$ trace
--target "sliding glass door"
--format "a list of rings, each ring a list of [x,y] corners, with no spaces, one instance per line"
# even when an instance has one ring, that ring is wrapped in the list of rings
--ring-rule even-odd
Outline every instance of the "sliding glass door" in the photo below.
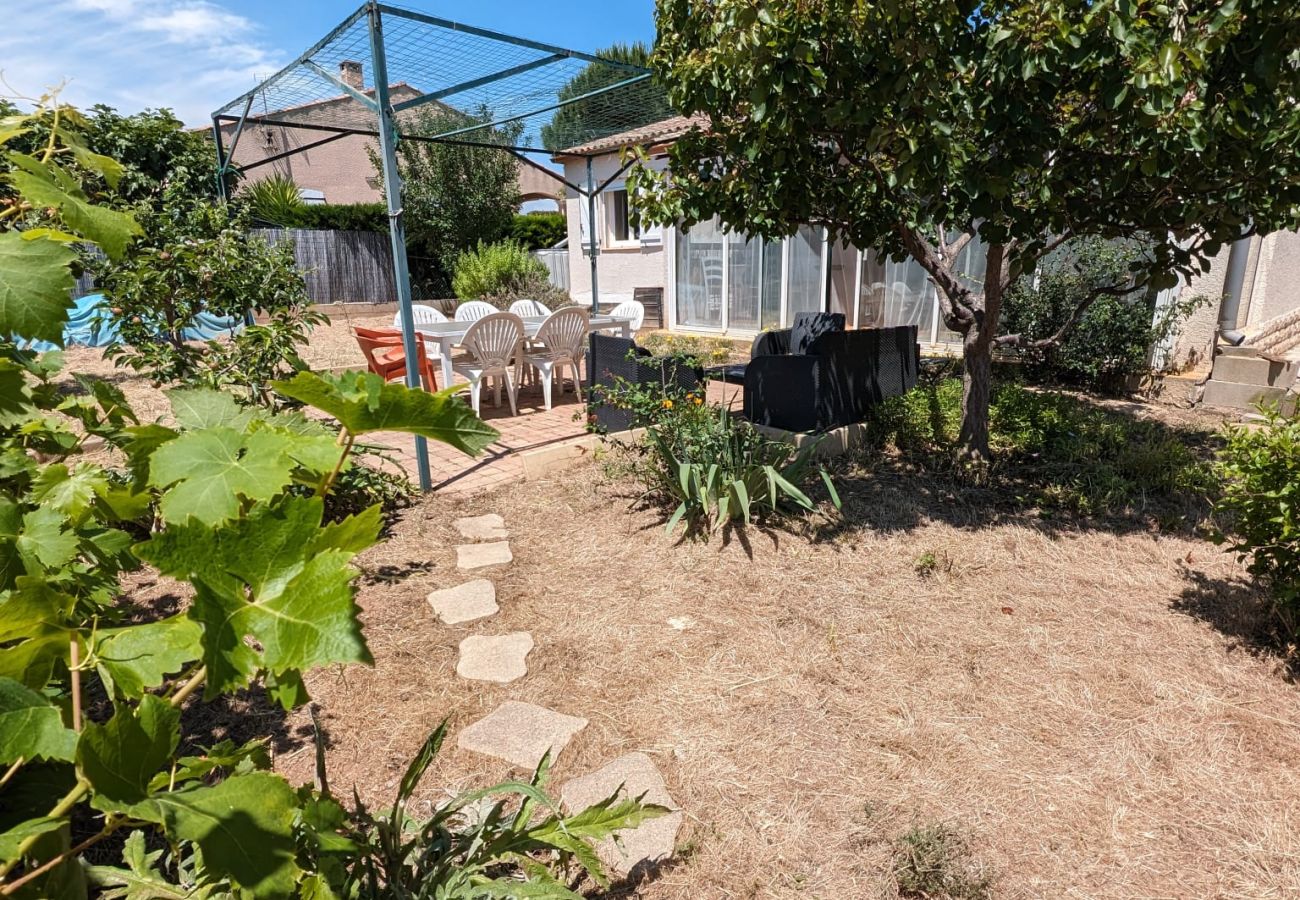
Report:
[[[724,238],[719,221],[715,218],[680,231],[676,241],[676,311],[678,325],[688,328],[723,329],[723,254]]]
[[[826,281],[826,273],[823,256],[826,248],[823,238],[824,229],[803,225],[795,235],[788,239],[789,268],[788,279],[788,295],[785,322],[787,326],[793,322],[796,314],[800,312],[817,312],[823,309]]]
[[[781,291],[782,243],[748,238],[737,231],[727,234],[727,330],[758,331],[765,327],[779,327]]]
[[[825,289],[824,245],[822,229],[805,226],[797,235],[786,240],[767,241],[737,232],[725,232],[717,218],[676,231],[674,258],[675,326],[685,329],[720,330],[749,333],[790,324],[796,311],[823,309]]]
[[[909,258],[897,263],[872,251],[864,251],[862,255],[861,289],[858,313],[858,328],[878,328],[905,325],[917,325],[919,340],[930,341],[936,312],[933,286],[921,265]]]

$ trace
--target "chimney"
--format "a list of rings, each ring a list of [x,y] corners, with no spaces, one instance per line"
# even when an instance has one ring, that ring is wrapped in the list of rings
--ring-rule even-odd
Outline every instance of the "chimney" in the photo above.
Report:
[[[363,67],[361,62],[350,60],[344,60],[339,63],[339,75],[341,80],[350,87],[360,91],[365,89]]]

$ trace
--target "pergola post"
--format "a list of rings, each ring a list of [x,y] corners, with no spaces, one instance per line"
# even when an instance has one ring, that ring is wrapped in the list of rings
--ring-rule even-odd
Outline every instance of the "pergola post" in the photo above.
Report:
[[[592,315],[599,314],[598,289],[598,257],[599,251],[597,234],[596,211],[596,200],[597,192],[594,179],[593,159],[589,154],[586,158],[587,196],[590,249],[591,287],[592,292],[591,305]]]
[[[212,116],[213,136],[217,160],[217,171],[216,175],[218,196],[223,201],[228,201],[226,181],[226,173],[227,163],[219,116]]]
[[[388,74],[381,14],[378,4],[372,0],[367,9],[378,122],[378,137],[384,187],[390,226],[390,236],[406,367],[406,383],[413,388],[420,387],[421,368],[417,363],[419,348],[416,337],[403,216],[401,180],[396,157],[397,130],[389,94]],[[426,437],[416,435],[415,446],[419,485],[424,493],[432,488]]]

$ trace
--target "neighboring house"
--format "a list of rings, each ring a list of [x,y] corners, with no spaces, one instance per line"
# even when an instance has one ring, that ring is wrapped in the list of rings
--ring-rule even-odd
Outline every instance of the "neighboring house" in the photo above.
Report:
[[[593,183],[613,182],[597,199],[595,228],[588,220],[588,201],[570,189],[566,198],[569,233],[571,292],[576,300],[590,302],[590,243],[593,233],[599,248],[599,294],[602,301],[630,298],[636,288],[664,288],[665,326],[674,330],[748,337],[763,329],[790,325],[796,312],[807,310],[838,311],[859,328],[916,323],[923,344],[940,345],[959,343],[960,337],[943,326],[936,291],[923,269],[915,261],[894,262],[830,238],[824,228],[804,225],[795,236],[776,242],[754,241],[739,233],[726,233],[716,219],[685,230],[670,227],[639,232],[628,222],[628,200],[621,173],[626,147],[646,147],[652,168],[666,169],[666,146],[699,122],[677,117],[555,154],[569,182],[585,187],[588,180],[584,153],[594,153]],[[1288,231],[1253,240],[1237,326],[1272,352],[1294,352],[1300,345],[1300,234]],[[1229,252],[1226,247],[1208,273],[1161,296],[1163,302],[1204,293],[1213,299],[1188,320],[1173,339],[1155,354],[1166,369],[1208,369]],[[962,274],[974,283],[982,279],[983,251],[976,240],[962,252],[969,264]]]
[[[329,137],[329,133],[309,127],[331,121],[331,107],[337,107],[341,118],[357,102],[343,93],[336,97],[282,110],[253,110],[231,158],[235,167],[248,168],[246,179],[252,183],[279,173],[292,179],[307,202],[337,204],[370,203],[382,200],[380,180],[368,153],[377,149],[376,139],[365,135],[348,135],[299,153],[291,151]],[[552,200],[559,206],[564,186],[532,166],[519,163],[519,184],[522,200]],[[365,88],[362,64],[346,60],[338,66],[341,80],[373,97],[373,88]],[[395,103],[418,97],[423,93],[405,82],[390,86],[390,95]],[[224,123],[221,128],[224,145],[228,151],[234,139],[236,123]],[[291,123],[302,123],[303,127],[257,122],[258,116]],[[279,157],[270,163],[254,165],[272,157]],[[204,130],[211,136],[211,127]]]

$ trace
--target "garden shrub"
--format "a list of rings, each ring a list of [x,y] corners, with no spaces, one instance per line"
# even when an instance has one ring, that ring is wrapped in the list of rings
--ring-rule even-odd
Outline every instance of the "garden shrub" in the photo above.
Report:
[[[1005,382],[995,386],[991,402],[991,443],[995,474],[1029,488],[1023,499],[1045,508],[1059,508],[1083,514],[1113,513],[1154,502],[1198,505],[1213,493],[1214,482],[1209,465],[1194,448],[1207,437],[1102,408],[1080,397],[1030,388],[1021,384]],[[941,472],[951,471],[960,423],[961,381],[955,377],[928,379],[903,396],[891,398],[873,409],[867,424],[873,453],[890,446],[907,462]]]
[[[237,196],[237,201],[246,206],[254,224],[288,228],[320,230],[388,232],[388,216],[386,204],[380,203],[331,204],[327,203],[307,203],[300,198],[298,185],[286,176],[277,174],[268,178],[247,183]]]
[[[510,231],[510,238],[530,250],[550,249],[567,237],[567,224],[564,214],[557,212],[534,212],[515,215]]]
[[[1042,348],[1023,346],[1010,351],[1021,359],[1025,374],[1036,380],[1071,385],[1111,394],[1123,392],[1129,377],[1149,373],[1149,349],[1169,336],[1206,298],[1199,297],[1181,301],[1156,315],[1154,297],[1140,292],[1123,296],[1102,295],[1093,302],[1059,345]],[[1026,278],[1017,282],[1004,303],[1001,328],[1006,334],[1021,334],[1028,343],[1054,335],[1067,321],[1075,308],[1095,287],[1125,282],[1138,250],[1097,238],[1077,242],[1068,253],[1061,252],[1043,264],[1036,280]]]
[[[1261,426],[1227,426],[1226,445],[1220,453],[1216,472],[1223,484],[1223,493],[1216,506],[1216,514],[1222,521],[1214,539],[1248,562],[1249,570],[1268,592],[1278,616],[1291,635],[1300,634],[1300,415],[1282,415],[1275,406],[1263,409],[1265,420]]]
[[[519,243],[512,241],[490,244],[480,243],[475,249],[463,252],[456,259],[452,284],[455,296],[463,300],[480,299],[519,291],[549,277],[548,269]]]
[[[456,260],[453,291],[460,300],[484,300],[503,310],[519,299],[537,300],[552,310],[571,305],[572,301],[568,294],[550,283],[549,269],[518,243],[508,241],[496,244],[481,244],[474,250],[460,254]]]
[[[301,213],[308,205],[301,197],[297,184],[289,177],[279,172],[266,178],[248,182],[240,192],[238,197],[247,207],[254,224],[286,227],[295,227]]]
[[[735,351],[732,342],[721,338],[706,338],[661,331],[650,334],[638,342],[656,358],[675,358],[693,366],[704,368],[726,364]]]

